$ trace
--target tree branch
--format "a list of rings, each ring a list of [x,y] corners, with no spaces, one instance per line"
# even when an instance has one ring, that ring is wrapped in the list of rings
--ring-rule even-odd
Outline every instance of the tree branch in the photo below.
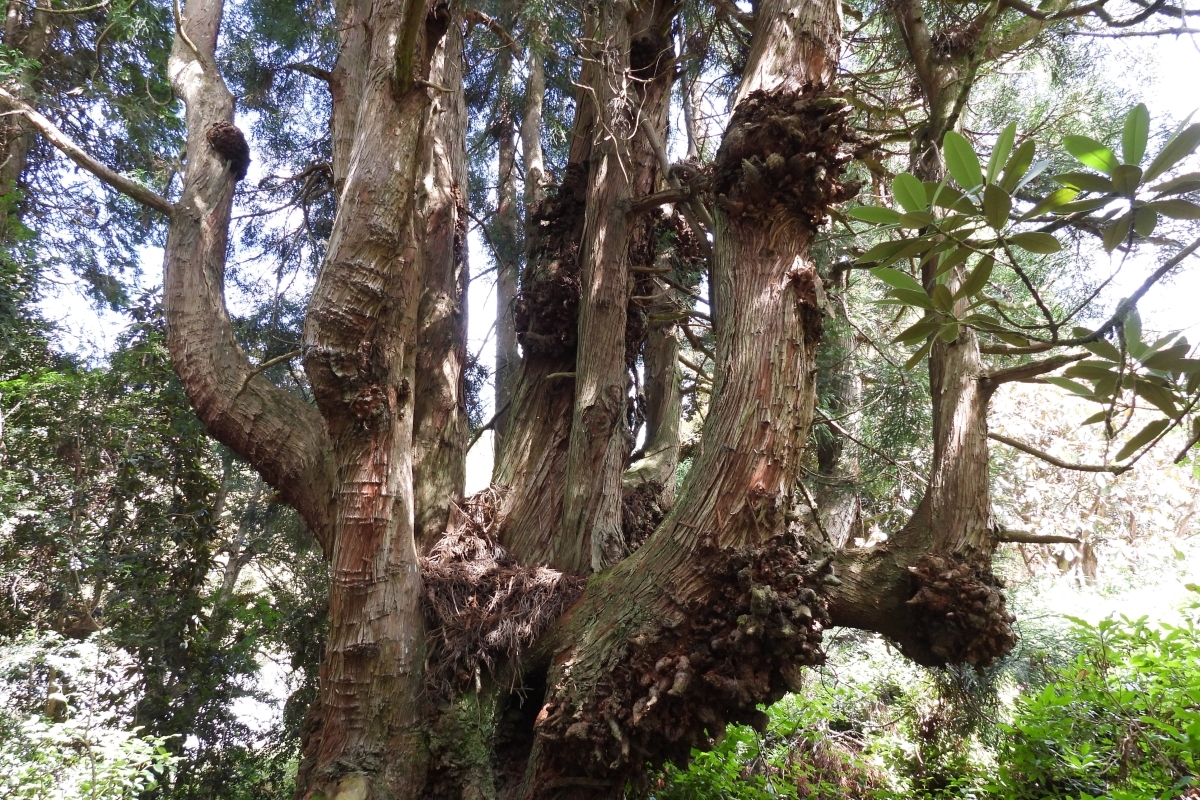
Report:
[[[1076,537],[1057,535],[1042,535],[1021,531],[1002,529],[996,534],[996,540],[1000,542],[1036,544],[1051,544],[1062,543],[1080,545],[1083,541]]]
[[[170,201],[146,187],[120,174],[101,163],[69,139],[54,123],[5,89],[0,86],[0,100],[25,117],[33,127],[47,139],[50,143],[78,165],[111,187],[137,201],[170,217],[176,208]]]
[[[1008,382],[1023,381],[1058,369],[1071,363],[1082,360],[1088,357],[1089,353],[1060,355],[1012,367],[992,371],[983,376],[982,381],[987,384],[989,389],[993,390],[1001,384]]]
[[[1111,316],[1095,331],[1087,337],[1058,341],[1045,342],[1022,347],[1015,347],[992,345],[981,346],[980,351],[988,354],[1009,355],[1022,355],[1040,353],[1056,348],[1082,346],[1098,340],[1121,323],[1126,315],[1149,290],[1168,273],[1193,254],[1200,248],[1200,237],[1163,264],[1143,282],[1141,286],[1129,297],[1121,301]]]
[[[1036,457],[1058,467],[1077,471],[1097,473],[1110,473],[1118,475],[1128,470],[1132,464],[1122,465],[1085,465],[1065,461],[1017,440],[999,434],[988,432],[988,438],[998,441],[1020,451]]]

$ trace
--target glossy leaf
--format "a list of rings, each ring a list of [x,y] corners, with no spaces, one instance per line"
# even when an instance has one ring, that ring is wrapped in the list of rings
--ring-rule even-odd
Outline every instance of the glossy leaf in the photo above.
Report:
[[[1148,137],[1150,119],[1148,109],[1144,103],[1139,103],[1129,113],[1125,119],[1122,136],[1122,157],[1125,164],[1132,165],[1139,165],[1145,154]]]
[[[890,268],[878,268],[870,269],[872,276],[893,288],[924,292],[923,288],[919,282],[910,275],[902,271]]]
[[[1092,390],[1082,384],[1068,378],[1056,376],[1050,376],[1043,379],[1049,384],[1054,385],[1067,390],[1077,395],[1090,399],[1096,399]]]
[[[1051,234],[1040,232],[1023,232],[1007,237],[1008,242],[1029,252],[1040,254],[1050,254],[1058,252],[1061,248],[1061,243]]]
[[[1070,186],[1085,191],[1102,192],[1106,193],[1114,191],[1114,184],[1109,178],[1091,173],[1081,172],[1067,172],[1054,176],[1053,180],[1066,186]]]
[[[1135,209],[1133,227],[1135,232],[1138,236],[1145,237],[1149,237],[1157,225],[1158,221],[1158,214],[1152,209],[1146,206],[1140,206]]]
[[[956,299],[973,296],[981,292],[987,286],[996,260],[990,256],[985,256],[966,278],[955,295]]]
[[[1191,220],[1200,219],[1200,205],[1181,198],[1161,200],[1148,203],[1145,207],[1170,218],[1177,219]]]
[[[852,218],[867,222],[879,224],[894,224],[900,221],[900,213],[890,208],[874,206],[861,206],[849,210],[847,213]]]
[[[1078,190],[1070,187],[1064,187],[1056,190],[1048,195],[1036,204],[1034,208],[1022,216],[1022,220],[1031,218],[1043,213],[1055,210],[1071,202],[1079,194]]]
[[[1146,380],[1140,378],[1135,381],[1134,392],[1152,404],[1173,420],[1178,416],[1179,410],[1172,393],[1163,387]]]
[[[918,229],[926,227],[932,224],[935,220],[934,216],[927,211],[919,211],[915,212],[911,212],[901,215],[899,222],[900,227],[910,229]]]
[[[1174,135],[1146,169],[1144,177],[1146,181],[1153,180],[1170,169],[1183,159],[1193,152],[1200,143],[1200,124],[1192,124]]]
[[[970,191],[983,184],[983,177],[978,158],[969,142],[960,134],[954,131],[947,131],[943,140],[943,148],[947,169],[958,184],[965,190]]]
[[[897,289],[892,289],[889,294],[902,302],[905,305],[917,307],[926,310],[935,310],[935,307],[928,294],[923,290]]]
[[[1105,251],[1111,253],[1127,239],[1132,223],[1132,213],[1126,213],[1104,228],[1102,232],[1102,240]]]
[[[928,354],[933,345],[933,340],[930,340],[915,352],[913,356],[909,358],[904,365],[904,370],[910,370],[917,366]]]
[[[911,344],[925,339],[941,327],[942,321],[940,317],[925,317],[900,333],[893,339],[893,343]]]
[[[1189,193],[1195,191],[1200,190],[1200,172],[1191,172],[1160,183],[1150,189],[1160,194],[1176,194]]]
[[[1106,197],[1102,198],[1094,198],[1070,202],[1053,210],[1055,214],[1064,215],[1079,212],[1089,212],[1103,207],[1114,201],[1109,198]]]
[[[1112,183],[1115,191],[1130,198],[1136,193],[1142,178],[1142,171],[1139,167],[1130,165],[1118,165],[1112,172]]]
[[[908,212],[925,211],[928,206],[927,198],[923,184],[909,173],[900,173],[893,178],[892,189],[893,195],[903,208]]]
[[[1012,149],[1015,138],[1016,128],[1016,123],[1011,121],[998,136],[987,166],[986,179],[989,184],[995,182]]]
[[[936,285],[931,294],[932,301],[934,308],[945,313],[952,313],[954,300],[948,287],[943,284]]]
[[[1064,148],[1079,161],[1083,164],[1111,176],[1118,164],[1116,157],[1108,147],[1087,136],[1066,136],[1063,140]]]
[[[1144,427],[1127,442],[1117,454],[1116,460],[1121,461],[1129,457],[1164,431],[1171,424],[1171,420],[1162,419],[1151,422]]]
[[[1017,184],[1024,176],[1032,163],[1036,149],[1036,145],[1032,139],[1026,139],[1016,150],[1005,167],[1000,184],[1005,190],[1011,192],[1015,190]]]
[[[1007,225],[1012,205],[1012,200],[1009,194],[997,185],[990,183],[984,188],[983,204],[986,222],[994,229],[1000,231]]]

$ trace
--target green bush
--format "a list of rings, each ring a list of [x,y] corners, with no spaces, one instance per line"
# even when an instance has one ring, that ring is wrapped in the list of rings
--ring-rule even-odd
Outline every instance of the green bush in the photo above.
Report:
[[[1074,637],[1082,647],[1072,663],[1053,671],[1050,682],[1040,691],[1018,698],[1012,722],[1002,726],[1003,735],[998,752],[999,780],[992,790],[1005,800],[1039,800],[1043,798],[1110,798],[1114,800],[1156,800],[1179,797],[1197,783],[1197,766],[1200,761],[1200,639],[1197,635],[1200,602],[1192,602],[1179,624],[1150,624],[1147,619],[1109,618],[1094,625],[1072,617]]]

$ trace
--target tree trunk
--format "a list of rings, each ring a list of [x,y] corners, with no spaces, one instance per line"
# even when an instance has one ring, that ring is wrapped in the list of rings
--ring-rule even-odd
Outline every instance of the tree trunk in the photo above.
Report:
[[[512,47],[505,45],[496,54],[496,66],[498,93],[495,109],[495,137],[497,145],[497,205],[493,239],[497,271],[496,348],[494,454],[498,457],[503,449],[521,357],[518,347],[514,315],[518,292],[519,273],[516,150],[512,71],[514,55]]]
[[[836,623],[879,631],[895,639],[905,654],[922,664],[969,663],[985,667],[1011,650],[1016,640],[999,582],[991,572],[991,558],[997,544],[991,513],[986,411],[993,387],[986,383],[976,334],[964,325],[953,342],[936,340],[928,357],[933,413],[933,460],[925,494],[905,527],[876,549],[839,553],[842,583],[831,601],[831,612]],[[924,181],[939,181],[946,175],[940,147],[945,132],[958,124],[995,11],[985,12],[975,21],[974,44],[950,58],[935,57],[918,1],[908,0],[897,5],[895,12],[930,112],[913,141],[910,159],[912,174]],[[923,266],[921,280],[930,291],[935,283],[934,264]],[[951,291],[964,279],[959,267],[949,279]],[[954,311],[960,317],[966,314],[966,300],[959,300]]]

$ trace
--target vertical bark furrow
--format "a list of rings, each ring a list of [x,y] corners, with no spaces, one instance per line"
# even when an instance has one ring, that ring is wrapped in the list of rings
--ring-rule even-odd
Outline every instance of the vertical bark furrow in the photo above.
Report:
[[[422,269],[424,284],[419,310],[415,368],[413,466],[415,529],[419,551],[426,552],[446,529],[450,505],[463,497],[468,430],[464,392],[467,322],[467,167],[465,147],[466,109],[463,95],[462,34],[456,26],[451,26],[435,52],[429,81],[453,91],[437,95],[429,108],[431,145],[423,172],[419,213]]]

